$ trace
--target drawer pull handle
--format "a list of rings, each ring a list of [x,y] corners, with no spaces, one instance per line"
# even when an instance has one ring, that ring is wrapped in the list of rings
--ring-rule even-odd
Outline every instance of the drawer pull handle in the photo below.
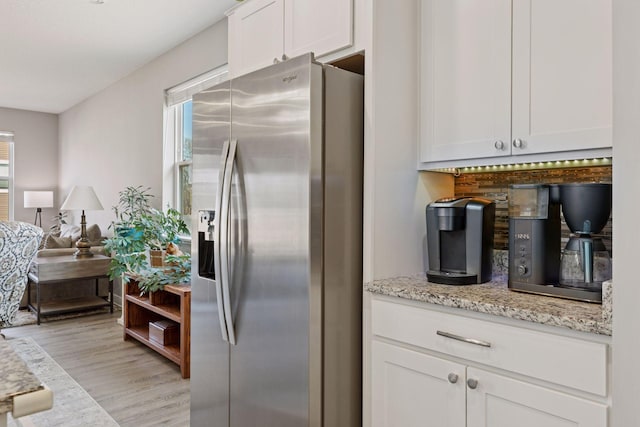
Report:
[[[468,343],[484,347],[491,347],[491,343],[489,342],[479,340],[471,338],[468,338],[457,335],[450,333],[437,330],[437,335]]]
[[[468,379],[467,382],[468,387],[471,389],[476,389],[478,385],[478,381],[475,379]]]
[[[459,376],[457,374],[453,373],[449,373],[448,376],[448,381],[453,384],[455,384],[458,380]]]

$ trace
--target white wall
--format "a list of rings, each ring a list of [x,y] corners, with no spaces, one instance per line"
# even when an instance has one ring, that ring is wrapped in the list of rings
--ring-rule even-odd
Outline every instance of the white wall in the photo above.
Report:
[[[59,183],[66,197],[73,185],[82,184],[93,186],[105,209],[100,212],[87,212],[87,223],[99,223],[104,232],[113,218],[111,207],[116,204],[119,191],[130,185],[134,186],[141,185],[151,187],[151,192],[156,195],[155,206],[160,208],[162,191],[163,115],[164,90],[227,62],[227,25],[224,19],[97,94],[61,114],[59,124],[60,158],[60,172]],[[79,213],[75,213],[77,218],[73,222],[79,222]]]
[[[636,0],[614,0],[613,30],[614,42],[614,108],[613,135],[614,139],[613,188],[613,205],[616,221],[613,231],[613,309],[613,427],[640,426],[640,412],[637,407],[640,396],[640,306],[640,281],[638,273],[638,243],[640,239],[638,216],[640,209],[640,168],[640,64],[640,2]]]
[[[418,20],[419,16],[418,1],[373,0],[372,18],[373,26],[370,30],[370,44],[367,48],[365,68],[366,79],[365,114],[365,156],[364,281],[389,277],[424,272],[425,207],[427,203],[441,196],[453,194],[453,179],[450,175],[417,172],[418,99]]]
[[[58,206],[63,201],[57,187],[58,183],[58,117],[54,114],[36,112],[14,109],[0,108],[0,131],[9,131],[14,133],[14,220],[33,223],[35,215],[35,209],[24,209],[24,190],[54,190],[54,205]],[[47,231],[51,224],[50,220],[57,212],[56,208],[42,210],[42,227]]]

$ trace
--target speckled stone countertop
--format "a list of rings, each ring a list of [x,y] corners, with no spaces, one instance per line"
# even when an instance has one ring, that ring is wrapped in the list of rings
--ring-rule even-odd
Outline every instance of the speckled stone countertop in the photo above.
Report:
[[[35,391],[43,388],[40,381],[28,368],[24,362],[5,341],[0,337],[0,414],[7,413],[13,409],[13,397],[18,395]]]
[[[419,274],[373,281],[364,285],[365,290],[375,294],[380,294],[451,307],[548,325],[567,328],[579,331],[604,335],[611,335],[611,283],[607,282],[603,287],[603,305],[544,296],[515,292],[508,289],[506,275],[494,275],[494,280],[485,284],[461,286],[433,284],[427,281],[425,274]]]

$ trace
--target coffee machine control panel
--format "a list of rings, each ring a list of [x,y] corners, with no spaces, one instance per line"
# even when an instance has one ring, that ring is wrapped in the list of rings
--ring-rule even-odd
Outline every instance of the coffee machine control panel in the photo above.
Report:
[[[519,277],[526,277],[530,275],[531,255],[531,241],[529,233],[516,233],[515,238],[515,243],[517,248],[516,255],[516,259],[514,263],[515,269]]]
[[[559,220],[555,223],[547,219],[510,218],[509,255],[509,281],[511,286],[515,283],[520,283],[528,285],[548,285],[557,283],[560,249]]]

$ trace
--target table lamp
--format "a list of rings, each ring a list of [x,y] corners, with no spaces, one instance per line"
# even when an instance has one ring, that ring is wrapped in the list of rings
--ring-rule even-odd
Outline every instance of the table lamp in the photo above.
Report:
[[[34,225],[38,225],[42,228],[41,221],[41,216],[42,208],[53,208],[53,191],[24,191],[24,208],[37,208],[34,223]]]
[[[77,258],[88,258],[94,256],[90,249],[91,245],[87,238],[85,210],[103,210],[103,207],[91,186],[74,186],[61,207],[60,210],[82,210],[81,221],[81,237],[76,243],[77,251],[73,254]]]

